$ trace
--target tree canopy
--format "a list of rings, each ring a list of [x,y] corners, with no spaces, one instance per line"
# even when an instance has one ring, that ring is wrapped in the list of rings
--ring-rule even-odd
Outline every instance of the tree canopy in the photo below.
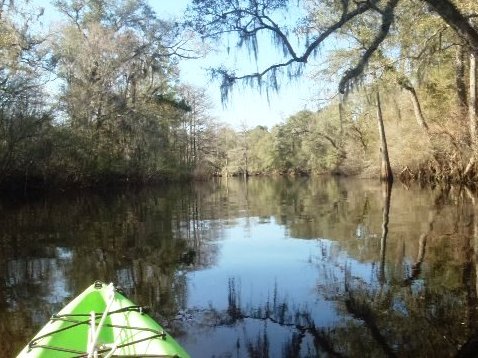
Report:
[[[304,65],[331,39],[355,25],[373,18],[373,22],[369,22],[369,39],[348,69],[344,71],[338,86],[340,92],[344,93],[363,73],[366,66],[372,57],[390,35],[398,20],[396,14],[402,4],[407,5],[407,0],[368,0],[362,1],[340,0],[314,1],[262,0],[194,0],[190,10],[191,23],[197,32],[205,38],[217,39],[223,36],[236,35],[238,47],[246,47],[256,54],[261,50],[258,41],[259,34],[266,33],[271,37],[275,44],[283,53],[284,58],[255,73],[237,74],[233,69],[219,68],[212,69],[214,75],[222,78],[222,97],[226,98],[232,86],[242,79],[250,84],[267,85],[277,89],[277,76],[279,71],[286,70],[289,77],[297,76],[302,73]],[[465,5],[458,6],[449,0],[422,0],[422,12],[433,11],[465,41],[472,51],[478,51],[478,27],[473,25],[470,20],[476,13],[468,13]],[[303,9],[303,14],[294,25],[289,23],[287,14],[294,6]],[[298,46],[294,46],[294,42],[298,42]],[[407,17],[412,14],[402,14]]]
[[[57,0],[52,3],[61,16],[52,31],[42,30],[41,23],[44,10],[34,8],[21,1],[0,2],[0,142],[0,187],[31,186],[95,185],[113,182],[145,182],[190,175],[205,159],[204,140],[209,135],[207,127],[214,125],[208,109],[194,99],[195,92],[201,90],[185,86],[179,79],[179,61],[195,57],[194,52],[189,49],[189,35],[183,32],[177,23],[161,19],[145,1],[73,0]],[[203,94],[203,104],[207,103],[207,96]],[[20,186],[18,178],[24,178]]]
[[[56,0],[53,4],[60,15],[55,29],[46,30],[40,26],[44,10],[32,8],[27,1],[2,1],[0,5],[0,187],[53,187],[67,185],[95,185],[113,183],[141,183],[181,177],[222,175],[337,173],[376,176],[380,170],[376,158],[379,151],[391,177],[393,172],[404,178],[465,182],[478,180],[478,128],[476,94],[476,60],[478,49],[478,5],[473,0],[363,0],[194,0],[183,18],[175,22],[161,18],[145,0]],[[241,82],[254,86],[277,89],[285,78],[300,78],[306,68],[318,85],[333,83],[337,90],[315,111],[302,111],[291,115],[278,125],[268,129],[259,123],[255,127],[234,129],[213,119],[206,89],[181,83],[180,63],[197,57],[190,40],[198,36],[206,43],[206,48],[218,49],[232,42],[236,46],[227,50],[245,49],[258,61],[258,70],[248,74],[223,65],[210,70],[220,80],[223,99],[230,95],[230,89]],[[275,61],[269,53],[268,39],[280,51],[276,61],[259,68],[260,58]],[[315,66],[319,58],[325,66]]]

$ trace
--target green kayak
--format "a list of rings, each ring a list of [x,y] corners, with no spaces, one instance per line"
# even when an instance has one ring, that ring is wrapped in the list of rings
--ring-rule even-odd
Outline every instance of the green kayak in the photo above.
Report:
[[[186,352],[160,325],[144,312],[142,307],[136,305],[117,291],[113,284],[107,285],[101,282],[95,282],[67,305],[46,324],[20,353],[17,357],[50,357],[54,358],[73,357],[173,357],[182,358],[191,357]]]

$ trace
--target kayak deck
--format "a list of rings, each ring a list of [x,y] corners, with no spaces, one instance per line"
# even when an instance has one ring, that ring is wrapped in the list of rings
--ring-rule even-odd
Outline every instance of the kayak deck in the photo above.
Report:
[[[50,320],[20,353],[18,357],[50,357],[54,358],[85,357],[169,357],[188,358],[189,356],[184,350],[160,325],[144,312],[142,307],[136,305],[117,291],[112,285],[97,282],[88,288],[67,305],[57,314],[52,316]]]

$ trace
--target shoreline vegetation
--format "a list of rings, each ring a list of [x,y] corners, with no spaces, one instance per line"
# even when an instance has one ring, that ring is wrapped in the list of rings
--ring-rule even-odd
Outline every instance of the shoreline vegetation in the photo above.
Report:
[[[349,47],[331,51],[326,56],[328,67],[311,74],[318,80],[332,83],[343,75],[349,80],[351,62],[358,55],[365,62],[351,84],[340,81],[340,87],[351,87],[345,93],[334,96],[315,111],[304,110],[290,116],[277,126],[234,129],[218,122],[210,113],[212,106],[205,89],[181,83],[179,76],[179,61],[192,61],[202,50],[191,51],[196,40],[192,27],[185,31],[177,22],[162,20],[144,1],[109,2],[60,0],[53,3],[61,17],[52,29],[40,31],[43,12],[21,1],[2,1],[0,12],[0,190],[15,192],[152,184],[167,181],[204,179],[216,176],[287,175],[295,176],[327,174],[437,184],[475,184],[478,180],[477,153],[478,134],[475,44],[460,34],[437,9],[438,16],[423,2],[390,0],[383,10],[356,2],[357,9],[345,8],[364,17],[342,26],[336,41],[351,40]],[[209,12],[211,7],[198,1],[191,9],[200,18],[184,17],[198,26],[212,15],[225,20],[216,30],[226,32],[228,18]],[[462,1],[453,11],[467,15],[471,34],[478,12],[478,5],[472,1]],[[365,59],[360,54],[376,42],[366,28],[381,19],[388,27],[382,27],[381,41]],[[233,84],[238,79],[223,72],[218,73]],[[262,11],[266,11],[273,0],[264,0]],[[282,2],[271,13],[288,9]],[[323,18],[309,18],[319,28]],[[310,13],[333,9],[309,8]],[[228,7],[232,2],[222,0]]]

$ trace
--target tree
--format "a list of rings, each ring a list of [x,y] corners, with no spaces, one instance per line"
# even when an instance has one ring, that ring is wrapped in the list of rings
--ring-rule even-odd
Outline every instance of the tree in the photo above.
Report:
[[[238,75],[224,68],[214,69],[214,74],[221,76],[223,93],[226,97],[231,87],[239,80],[254,81],[258,83],[266,82],[273,87],[277,86],[277,75],[279,70],[288,68],[290,77],[300,75],[304,66],[328,40],[349,24],[371,14],[380,20],[375,23],[373,39],[358,57],[356,64],[345,71],[339,85],[340,92],[345,92],[357,77],[361,75],[371,57],[387,37],[396,19],[394,15],[400,0],[391,0],[385,1],[375,0],[365,1],[333,0],[317,3],[313,2],[313,12],[300,19],[294,29],[288,24],[284,25],[274,20],[274,16],[294,6],[289,0],[244,0],[240,1],[224,0],[210,0],[206,1],[194,0],[190,12],[192,16],[191,22],[202,37],[218,39],[223,35],[236,35],[238,39],[237,47],[246,47],[257,55],[260,49],[258,45],[258,34],[269,33],[278,48],[283,50],[284,60],[270,65],[263,70],[252,74]],[[478,51],[478,29],[471,25],[464,13],[449,0],[421,0],[427,4],[449,25],[463,38],[473,51]],[[297,36],[303,49],[300,53],[293,47],[292,36]],[[317,14],[327,13],[317,24]],[[300,2],[293,2],[300,7]]]
[[[291,77],[300,75],[303,67],[324,41],[355,18],[370,11],[377,11],[381,16],[382,25],[369,45],[359,62],[344,72],[343,77],[339,85],[340,92],[345,92],[351,82],[362,73],[367,62],[389,32],[393,19],[393,12],[399,0],[391,0],[381,9],[375,6],[376,1],[351,5],[347,0],[340,3],[333,1],[322,6],[321,10],[334,9],[330,16],[333,20],[318,21],[316,17],[310,16],[304,20],[305,25],[295,29],[295,33],[305,32],[309,38],[311,29],[319,30],[317,35],[305,41],[305,49],[302,55],[297,54],[288,37],[289,29],[284,30],[272,19],[271,14],[287,7],[288,1],[246,1],[242,2],[222,1],[215,2],[214,6],[209,2],[193,2],[194,9],[199,16],[195,19],[199,32],[214,37],[223,34],[232,32],[237,34],[239,39],[238,46],[248,45],[249,49],[257,53],[259,49],[257,35],[263,31],[270,31],[277,47],[281,47],[286,58],[284,62],[274,64],[260,72],[239,77],[223,68],[213,70],[213,74],[221,76],[222,80],[221,89],[224,100],[229,93],[230,88],[239,80],[256,81],[260,84],[264,77],[274,88],[278,88],[277,74],[281,69],[296,66],[287,74]],[[390,167],[390,163],[385,163],[384,167]],[[384,139],[383,124],[381,134]],[[381,152],[387,153],[386,147]],[[388,160],[388,155],[382,158]],[[314,26],[309,29],[309,24]],[[382,147],[386,141],[382,141]]]
[[[257,56],[261,49],[260,41],[262,34],[269,34],[277,47],[282,50],[283,58],[254,73],[238,74],[233,70],[222,67],[211,70],[213,75],[221,79],[221,88],[223,99],[227,98],[232,87],[240,81],[253,85],[266,86],[277,89],[282,74],[292,77],[300,76],[306,64],[330,41],[360,25],[365,24],[367,41],[362,41],[362,46],[348,62],[348,67],[341,72],[338,87],[339,92],[345,93],[362,80],[366,69],[377,53],[386,53],[384,46],[385,40],[391,37],[398,26],[397,12],[400,12],[400,18],[407,18],[407,0],[393,0],[383,1],[377,0],[363,1],[335,0],[316,2],[290,2],[286,0],[246,0],[240,1],[224,0],[196,1],[191,8],[192,22],[199,33],[206,38],[218,39],[224,36],[230,37],[235,34],[238,48],[245,47]],[[463,5],[458,6],[449,0],[422,0],[421,13],[426,14],[432,11],[440,16],[444,23],[450,26],[472,52],[478,51],[478,29],[469,22],[468,18],[475,15],[466,12],[470,9]],[[409,81],[403,76],[399,76],[402,87],[410,93],[419,125],[428,133],[428,125],[424,117],[416,91]],[[295,25],[279,20],[285,12],[291,13],[295,5],[305,10],[305,14]],[[457,91],[459,98],[463,99],[463,87],[460,81],[462,69],[457,68]],[[298,45],[294,46],[294,36]]]
[[[184,153],[184,161],[189,170],[193,170],[199,175],[207,175],[214,171],[213,159],[214,153],[214,140],[215,142],[213,127],[214,121],[210,113],[212,106],[212,102],[208,97],[204,88],[199,88],[189,85],[182,85],[179,89],[182,98],[184,98],[190,109],[180,117],[183,119],[182,128],[185,135],[182,152]]]
[[[274,160],[273,149],[273,137],[267,127],[261,126],[257,126],[247,132],[247,140],[249,144],[249,156],[248,165],[250,173],[269,173],[274,170],[273,164]]]
[[[385,132],[383,120],[382,107],[379,92],[377,89],[376,94],[377,117],[379,132],[381,147],[380,145],[381,163],[380,180],[388,182],[393,182],[393,175],[390,164],[387,142]]]
[[[148,5],[141,0],[115,2],[104,0],[100,1],[86,0],[79,1],[57,0],[54,5],[68,20],[55,40],[54,47],[59,76],[64,82],[61,100],[65,115],[72,130],[83,137],[90,144],[85,148],[77,148],[84,153],[78,165],[82,170],[100,176],[123,177],[138,176],[145,179],[164,173],[171,173],[185,167],[178,153],[182,142],[181,118],[190,108],[181,96],[177,85],[178,79],[177,58],[189,54],[184,48],[185,40],[179,36],[179,31],[174,24],[160,20]]]
[[[42,162],[46,153],[42,146],[43,142],[42,136],[51,124],[52,117],[46,101],[45,85],[47,81],[46,71],[49,67],[49,52],[45,45],[46,41],[44,35],[37,31],[33,31],[31,27],[38,26],[37,20],[41,17],[43,11],[34,8],[24,9],[23,2],[3,1],[0,5],[0,173],[0,182],[4,181],[19,175],[27,179],[29,172],[42,171]]]

